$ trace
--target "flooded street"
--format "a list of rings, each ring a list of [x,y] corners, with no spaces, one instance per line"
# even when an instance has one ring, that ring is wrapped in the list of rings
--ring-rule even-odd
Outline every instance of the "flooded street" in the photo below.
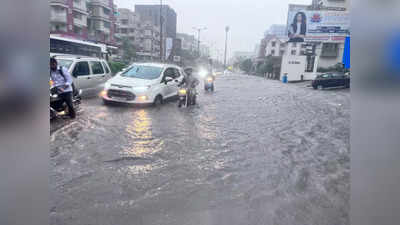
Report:
[[[317,90],[307,87],[308,83],[288,84],[246,75],[228,75],[217,78],[215,93],[204,93],[201,84],[199,88],[198,105],[191,108],[178,108],[176,102],[170,102],[160,107],[105,106],[99,98],[84,99],[76,121],[56,121],[51,124],[50,149],[51,168],[50,179],[51,199],[50,224],[93,225],[258,225],[344,225],[349,224],[350,166],[350,89]]]

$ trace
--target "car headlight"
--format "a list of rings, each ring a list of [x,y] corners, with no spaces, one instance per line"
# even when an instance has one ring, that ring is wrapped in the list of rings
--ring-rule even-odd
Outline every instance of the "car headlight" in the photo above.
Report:
[[[187,93],[186,89],[180,89],[179,91],[179,95],[186,95]]]
[[[199,74],[201,77],[205,77],[207,75],[207,71],[203,70],[202,69],[199,73]]]

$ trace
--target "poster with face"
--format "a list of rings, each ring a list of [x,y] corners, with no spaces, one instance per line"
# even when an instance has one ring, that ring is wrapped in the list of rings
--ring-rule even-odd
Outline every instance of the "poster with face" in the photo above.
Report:
[[[289,38],[289,42],[319,42],[323,41],[336,42],[343,42],[346,36],[350,35],[350,20],[349,13],[345,11],[318,11],[298,10],[289,11],[288,17],[287,32]]]

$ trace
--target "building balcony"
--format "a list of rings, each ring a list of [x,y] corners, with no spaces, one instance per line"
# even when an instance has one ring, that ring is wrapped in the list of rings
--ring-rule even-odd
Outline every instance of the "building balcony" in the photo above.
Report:
[[[49,0],[50,7],[51,6],[61,6],[67,8],[68,8],[68,4],[67,0]]]
[[[65,13],[59,13],[51,12],[50,15],[50,22],[55,23],[67,23],[67,14],[65,10]]]
[[[82,19],[80,19],[74,18],[74,19],[73,21],[75,26],[82,27],[87,27],[87,21],[86,17],[82,17]]]
[[[88,14],[86,5],[86,1],[84,0],[82,0],[78,3],[77,4],[74,0],[73,5],[73,9],[83,14]]]

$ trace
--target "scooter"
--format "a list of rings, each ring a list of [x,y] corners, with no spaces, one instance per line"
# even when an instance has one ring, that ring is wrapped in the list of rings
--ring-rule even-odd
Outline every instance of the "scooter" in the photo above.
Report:
[[[190,91],[186,88],[181,88],[180,90],[179,88],[178,95],[179,98],[178,102],[178,106],[179,108],[183,106],[187,108],[188,107],[191,105],[195,105],[196,103],[197,94],[194,89],[191,91]]]
[[[205,80],[204,81],[204,87],[205,91],[207,91],[211,90],[213,93],[214,89],[214,78],[211,76],[207,76]]]
[[[53,82],[51,80],[50,83],[50,120],[52,120],[68,114],[68,108],[65,102],[59,97],[59,93],[58,88],[57,86],[53,86]],[[75,110],[77,110],[81,102],[81,98],[82,90],[80,90],[73,94],[73,100],[72,100]]]

